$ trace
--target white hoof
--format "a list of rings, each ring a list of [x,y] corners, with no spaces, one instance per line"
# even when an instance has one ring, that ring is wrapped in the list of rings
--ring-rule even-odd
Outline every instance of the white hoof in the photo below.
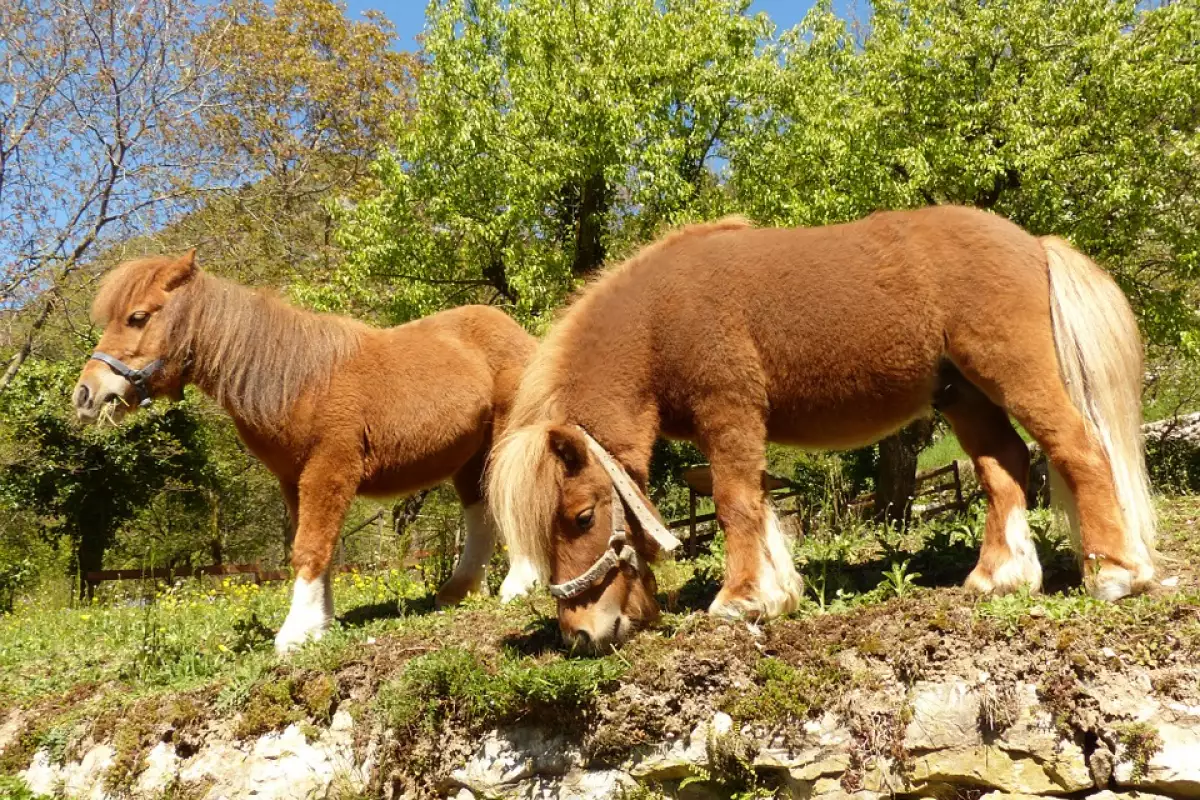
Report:
[[[284,656],[294,652],[310,641],[317,641],[322,638],[328,626],[321,626],[314,628],[304,628],[298,625],[289,626],[286,622],[275,637],[275,650],[278,655]]]
[[[1042,570],[1035,554],[1030,557],[1017,557],[1011,558],[995,569],[989,572],[978,566],[973,570],[964,583],[965,588],[980,594],[1006,595],[1026,589],[1031,593],[1039,592],[1042,587]]]
[[[789,582],[786,588],[777,583],[746,597],[733,596],[723,588],[709,607],[708,613],[718,618],[732,620],[744,620],[750,622],[762,622],[790,613],[798,607],[802,591],[802,582],[793,569],[794,582]]]
[[[536,571],[529,562],[521,560],[513,562],[507,575],[501,585],[499,595],[502,603],[508,603],[531,594],[538,581]]]
[[[755,622],[765,618],[765,610],[763,604],[755,599],[724,596],[726,591],[722,590],[710,605],[707,612],[712,616],[721,619],[732,621],[744,621]]]
[[[288,615],[275,640],[276,652],[281,655],[294,651],[307,641],[320,639],[332,621],[333,613],[332,589],[327,575],[311,581],[299,577],[295,581],[291,606]]]
[[[1114,602],[1128,596],[1138,594],[1150,588],[1154,579],[1154,568],[1149,565],[1141,565],[1131,570],[1099,558],[1089,558],[1084,560],[1084,584],[1088,591],[1094,598],[1109,602]]]
[[[1012,508],[1005,522],[1005,543],[1009,554],[1006,560],[989,570],[985,570],[981,564],[974,569],[964,584],[967,589],[982,594],[1006,595],[1026,588],[1032,593],[1040,591],[1043,577],[1042,571],[1027,523],[1025,510],[1021,508]]]

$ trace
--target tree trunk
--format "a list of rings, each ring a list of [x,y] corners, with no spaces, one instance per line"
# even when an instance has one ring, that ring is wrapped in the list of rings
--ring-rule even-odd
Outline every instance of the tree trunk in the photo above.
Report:
[[[209,546],[211,560],[214,565],[224,564],[223,538],[220,525],[220,498],[215,492],[209,492],[209,500],[212,506],[211,521],[211,536]]]
[[[877,521],[906,526],[909,520],[917,485],[917,458],[919,453],[930,441],[933,430],[933,419],[927,418],[914,421],[897,433],[881,441],[876,485],[874,517]]]
[[[44,325],[48,318],[53,307],[53,301],[48,299],[43,304],[41,310],[28,331],[20,348],[11,358],[3,374],[0,378],[0,392],[4,391],[11,383],[31,353],[35,335]]]
[[[602,238],[604,217],[609,207],[609,189],[602,173],[596,173],[588,178],[581,188],[576,233],[575,254],[571,272],[576,276],[587,276],[602,266],[605,258],[605,251]]]
[[[90,599],[94,592],[96,584],[89,582],[88,573],[103,570],[103,557],[108,544],[107,537],[93,530],[83,532],[77,542],[76,555],[80,581],[80,596],[84,599]]]
[[[425,489],[405,498],[393,506],[392,513],[392,524],[394,534],[398,537],[403,535],[408,526],[415,522],[418,517],[423,505],[431,490]]]

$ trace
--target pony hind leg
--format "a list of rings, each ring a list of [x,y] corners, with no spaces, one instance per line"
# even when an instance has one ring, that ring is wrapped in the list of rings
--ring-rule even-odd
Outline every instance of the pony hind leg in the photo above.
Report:
[[[1029,469],[1029,453],[1027,447],[1010,422],[1007,413],[956,373],[938,404],[963,448],[972,459],[979,480],[988,498],[988,511],[979,561],[965,582],[966,588],[982,593],[1006,594],[1025,587],[1034,592],[1041,588],[1042,570],[1031,538],[1026,516],[1026,491]]]
[[[991,350],[1007,345],[1011,359],[998,359],[994,365],[977,352],[968,367],[956,357],[956,364],[967,379],[984,391],[992,401],[1006,408],[1040,444],[1069,495],[1051,491],[1056,504],[1066,503],[1079,532],[1074,543],[1083,561],[1084,581],[1090,593],[1101,599],[1113,600],[1145,590],[1153,581],[1154,565],[1136,532],[1127,533],[1109,458],[1073,403],[1061,378],[1048,323],[1043,336],[1021,341],[994,337]]]
[[[332,456],[316,456],[305,465],[299,484],[296,529],[292,557],[295,579],[290,610],[275,640],[276,652],[285,654],[297,648],[309,639],[320,639],[333,619],[333,602],[329,567],[346,512],[357,491],[361,462],[355,458],[340,458]]]
[[[436,601],[440,607],[460,603],[469,593],[486,592],[486,568],[493,555],[497,536],[495,523],[485,501],[482,486],[484,458],[488,450],[486,446],[454,475],[453,482],[464,509],[465,537],[464,544],[453,574],[439,590]]]
[[[726,618],[764,620],[794,611],[801,599],[803,583],[796,570],[790,544],[765,496],[763,478],[765,470],[765,425],[761,417],[742,417],[740,425],[702,432],[700,444],[711,462],[717,518],[726,536],[726,576],[724,584],[709,609],[709,613]]]

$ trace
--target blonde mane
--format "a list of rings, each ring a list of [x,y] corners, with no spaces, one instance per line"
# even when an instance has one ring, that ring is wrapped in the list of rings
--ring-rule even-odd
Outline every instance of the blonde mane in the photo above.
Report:
[[[524,372],[513,403],[506,434],[492,451],[487,478],[489,503],[513,562],[522,561],[532,568],[542,583],[548,583],[550,572],[550,540],[553,518],[559,502],[563,473],[560,463],[550,450],[549,431],[553,426],[568,422],[560,402],[568,367],[566,359],[575,331],[586,322],[588,309],[598,298],[617,287],[623,277],[681,241],[751,227],[749,221],[737,216],[682,227],[638,251],[634,256],[615,267],[602,272],[567,305],[534,354]]]
[[[161,313],[166,326],[167,360],[171,363],[190,363],[188,378],[243,421],[262,431],[277,431],[285,422],[285,416],[303,391],[326,387],[335,367],[358,350],[367,326],[346,318],[297,309],[264,290],[251,289],[197,270],[192,279],[171,293]],[[163,259],[144,259],[124,264],[106,277],[93,305],[93,319],[102,324],[122,313],[155,284]]]

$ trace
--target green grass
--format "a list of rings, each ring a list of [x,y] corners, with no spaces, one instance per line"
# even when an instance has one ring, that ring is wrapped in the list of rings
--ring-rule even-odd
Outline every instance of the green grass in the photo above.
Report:
[[[451,720],[469,727],[495,725],[515,717],[533,714],[540,708],[553,708],[555,715],[585,707],[603,686],[617,679],[626,667],[615,655],[597,659],[559,659],[541,663],[531,658],[504,652],[496,662],[473,651],[452,647],[420,656],[409,661],[397,677],[381,686],[376,702],[386,722],[400,731],[436,733],[441,725]]]
[[[7,800],[52,800],[49,796],[33,793],[23,779],[15,776],[6,776],[0,775],[0,798]]]
[[[233,580],[160,587],[148,605],[134,605],[134,586],[127,585],[86,606],[47,608],[31,600],[0,619],[0,708],[20,706],[27,710],[17,746],[0,758],[0,774],[24,767],[38,748],[71,760],[81,740],[111,741],[119,753],[107,782],[118,789],[135,778],[158,725],[167,720],[176,731],[199,730],[209,718],[237,719],[233,735],[248,738],[295,723],[315,731],[342,707],[366,730],[376,725],[400,732],[402,769],[440,769],[447,736],[468,743],[484,728],[513,721],[553,723],[597,734],[590,747],[619,759],[632,747],[664,736],[658,704],[600,712],[614,697],[674,693],[681,710],[701,674],[715,704],[741,720],[794,728],[843,697],[848,686],[870,686],[871,672],[844,666],[836,654],[851,647],[866,661],[885,663],[912,679],[936,669],[916,634],[928,630],[967,653],[991,642],[1024,641],[1015,651],[1087,666],[1110,641],[1123,662],[1160,668],[1200,654],[1197,582],[1187,566],[1200,557],[1194,530],[1200,518],[1200,498],[1163,498],[1162,550],[1173,559],[1169,574],[1184,575],[1181,591],[1106,605],[1075,588],[1062,593],[974,599],[955,589],[975,561],[984,518],[982,503],[964,515],[917,523],[903,532],[849,517],[815,517],[794,554],[806,579],[806,597],[799,612],[763,627],[765,639],[693,612],[707,606],[723,575],[723,540],[695,561],[657,565],[666,611],[662,625],[603,658],[576,658],[560,649],[553,602],[545,595],[505,606],[493,598],[473,598],[454,610],[433,610],[422,578],[397,572],[338,576],[333,585],[339,620],[326,635],[283,661],[274,655],[272,635],[287,613],[289,585],[256,586]],[[1077,581],[1073,559],[1045,510],[1031,513],[1030,522],[1047,575]],[[1070,721],[1072,688],[1063,688],[1061,719]],[[25,797],[12,782],[0,785],[0,796]],[[1129,740],[1145,752],[1150,743]]]
[[[953,461],[967,458],[956,436],[948,432],[918,454],[918,469],[923,470],[935,469]]]
[[[233,679],[246,672],[259,672],[274,660],[271,637],[285,617],[290,599],[289,586],[284,583],[262,585],[228,579],[217,583],[182,582],[179,586],[160,588],[149,599],[119,590],[90,604],[73,607],[43,608],[36,602],[21,603],[12,614],[0,616],[0,706],[25,703],[40,697],[59,694],[79,685],[125,684],[143,691],[193,688],[223,677]],[[372,605],[392,606],[424,595],[424,585],[395,571],[375,575],[341,574],[334,579],[335,604],[339,611]],[[395,616],[352,628],[336,625],[326,639],[303,654],[302,659],[319,659],[322,654],[414,622]]]
[[[948,430],[918,455],[918,469],[923,470],[935,469],[956,460],[960,460],[968,458],[957,438],[953,433]],[[1018,433],[1026,443],[1032,442],[1033,438],[1025,429],[1014,421],[1013,424]]]

